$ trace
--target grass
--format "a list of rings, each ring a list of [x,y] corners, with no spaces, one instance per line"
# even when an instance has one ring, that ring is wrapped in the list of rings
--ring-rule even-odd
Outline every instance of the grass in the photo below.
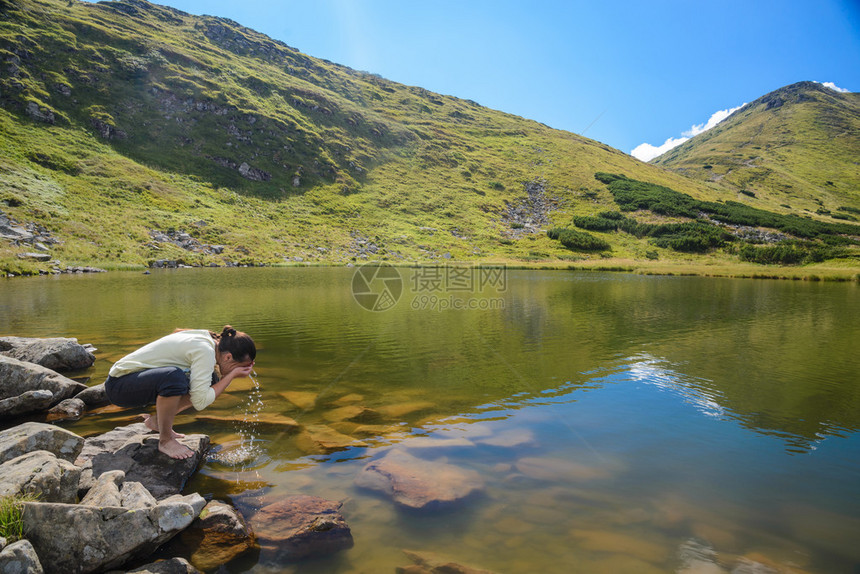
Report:
[[[8,544],[14,542],[23,538],[23,502],[35,501],[37,497],[30,495],[21,495],[19,496],[4,496],[0,497],[0,538],[5,538]]]

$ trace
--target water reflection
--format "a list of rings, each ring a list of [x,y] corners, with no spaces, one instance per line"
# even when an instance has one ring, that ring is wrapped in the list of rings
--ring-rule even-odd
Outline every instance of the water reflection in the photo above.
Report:
[[[808,572],[848,572],[860,559],[853,541],[860,537],[860,405],[857,286],[552,272],[509,271],[503,307],[480,311],[439,312],[398,305],[380,314],[362,310],[350,295],[351,269],[222,269],[8,281],[0,284],[0,322],[12,334],[28,336],[71,335],[100,348],[92,381],[102,381],[113,360],[176,327],[216,327],[229,322],[252,334],[258,344],[257,381],[237,381],[204,413],[180,415],[176,424],[185,432],[206,432],[220,446],[189,486],[255,512],[265,501],[300,492],[345,501],[344,513],[354,532],[356,547],[329,559],[301,565],[301,572],[392,571],[409,563],[403,549],[428,551],[499,572],[668,572],[701,555],[729,570],[741,557],[776,566],[792,563]],[[364,466],[394,450],[480,473],[484,491],[452,512],[414,516],[384,496],[357,488],[353,482]],[[83,435],[133,421],[135,412],[106,408],[66,427]],[[248,556],[230,571],[290,571],[290,564],[261,564]],[[242,450],[253,433],[253,451]]]

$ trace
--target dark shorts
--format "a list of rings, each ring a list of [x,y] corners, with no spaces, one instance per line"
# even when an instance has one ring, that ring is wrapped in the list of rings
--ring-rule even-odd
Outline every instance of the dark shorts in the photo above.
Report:
[[[123,407],[136,407],[154,404],[158,396],[168,397],[189,394],[190,388],[189,380],[184,371],[178,367],[162,367],[135,372],[119,377],[113,377],[109,376],[105,382],[105,390],[108,398],[112,404]]]

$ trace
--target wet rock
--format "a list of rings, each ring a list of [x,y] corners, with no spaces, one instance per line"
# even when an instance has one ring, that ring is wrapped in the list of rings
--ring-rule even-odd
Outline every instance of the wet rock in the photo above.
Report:
[[[54,401],[54,397],[52,392],[48,390],[31,390],[23,393],[17,396],[7,398],[0,400],[0,417],[12,417],[32,413],[40,412],[49,408]]]
[[[34,422],[28,422],[6,430],[0,431],[0,463],[33,451],[42,450],[50,452],[59,458],[71,462],[75,461],[81,452],[85,442],[83,438],[71,432],[53,425]]]
[[[251,549],[254,545],[255,538],[253,533],[237,510],[228,504],[213,500],[205,506],[196,520],[179,537],[180,543],[190,556],[191,562],[198,568],[208,571],[228,562]]]
[[[127,427],[120,427],[98,437],[88,438],[84,448],[76,461],[83,469],[81,480],[81,490],[85,491],[92,487],[95,480],[104,473],[114,470],[121,470],[125,472],[127,480],[139,482],[158,500],[180,492],[201,461],[209,447],[209,436],[194,434],[182,438],[178,441],[192,450],[194,455],[185,459],[173,459],[158,451],[158,435],[152,434],[141,422]]]
[[[116,568],[131,560],[149,555],[157,548],[189,525],[198,516],[192,506],[183,502],[162,503],[147,510],[36,502],[24,503],[24,531],[27,538],[32,544],[41,560],[47,574],[65,574],[71,572],[84,574]]]
[[[0,389],[0,400],[18,396],[29,391],[40,390],[47,390],[52,392],[54,405],[84,390],[86,386],[65,377],[46,367],[4,355],[0,355],[0,381],[4,381]]]
[[[78,420],[82,415],[86,407],[85,403],[80,399],[73,397],[62,401],[48,411],[47,416],[47,421],[70,420]]]
[[[9,460],[0,465],[0,496],[11,496],[33,494],[43,501],[73,503],[77,501],[78,484],[81,474],[81,470],[69,462],[56,457],[52,452],[37,450]]]
[[[399,505],[414,509],[428,509],[451,506],[482,490],[485,484],[477,472],[439,461],[433,462],[417,458],[403,451],[395,449],[388,452],[383,458],[370,462],[364,467],[355,480],[357,486],[382,492],[390,497]]]
[[[0,337],[0,352],[5,355],[23,361],[33,363],[58,372],[86,369],[93,365],[95,357],[91,351],[92,347],[79,344],[77,338],[40,338]]]
[[[27,540],[21,540],[4,547],[0,553],[0,573],[7,574],[42,574],[44,571],[37,555],[31,543]]]
[[[310,454],[327,454],[355,447],[367,447],[367,444],[350,436],[342,434],[327,426],[323,425],[309,425],[296,439],[296,444],[301,451]]]
[[[250,521],[266,559],[277,562],[297,560],[310,557],[326,555],[353,547],[353,540],[349,526],[339,511],[342,503],[312,496],[296,495],[263,507]]]
[[[92,409],[97,408],[111,404],[105,392],[104,383],[101,383],[87,388],[73,397],[84,402],[87,408]]]
[[[403,567],[399,567],[395,570],[399,574],[495,574],[490,571],[457,563],[431,552],[420,552],[404,550],[404,554],[414,563],[414,565]]]

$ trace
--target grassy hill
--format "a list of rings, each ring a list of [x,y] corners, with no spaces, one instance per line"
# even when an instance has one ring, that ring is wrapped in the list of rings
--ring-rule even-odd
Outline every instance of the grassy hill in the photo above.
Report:
[[[784,212],[803,212],[850,221],[860,213],[860,93],[840,93],[814,82],[800,82],[774,91],[745,106],[714,128],[697,136],[652,161],[654,165],[663,166],[703,182],[710,182],[738,194],[738,198],[756,206]]]
[[[49,256],[66,264],[90,264],[106,267],[141,266],[163,258],[195,265],[317,263],[384,260],[402,264],[471,261],[634,268],[642,264],[714,264],[738,266],[739,254],[719,247],[702,253],[678,251],[647,236],[616,229],[595,231],[599,248],[581,249],[545,231],[572,228],[574,218],[619,209],[615,195],[594,173],[604,172],[672,190],[699,201],[735,200],[736,191],[648,165],[604,144],[464,100],[393,82],[309,56],[227,19],[194,16],[139,0],[96,3],[47,0],[0,0],[0,209],[18,230],[27,225],[52,241]],[[0,271],[27,273],[56,266],[17,258],[31,243],[0,240]],[[691,218],[645,209],[630,215],[645,224],[681,223]],[[848,244],[835,260],[835,269],[856,269],[855,246]]]

